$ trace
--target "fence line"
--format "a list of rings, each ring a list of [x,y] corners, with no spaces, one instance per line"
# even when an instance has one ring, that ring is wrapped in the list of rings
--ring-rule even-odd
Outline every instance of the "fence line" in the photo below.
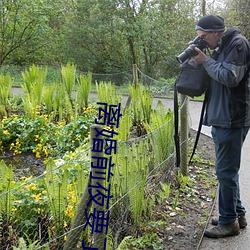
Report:
[[[175,155],[173,147],[172,150],[167,158],[163,160],[159,163],[155,161],[151,164],[151,169],[148,173],[145,181],[145,185],[149,185],[153,181],[152,175],[163,168],[164,170],[162,176],[159,176],[158,183],[159,186],[159,179],[169,179],[172,171],[174,167],[174,160]],[[152,138],[157,136],[159,137],[161,136],[160,131],[170,125],[173,120],[169,120],[169,121],[159,127],[155,130],[143,136],[135,138],[130,139],[126,141],[122,141],[118,146],[122,144],[126,144],[127,146],[132,143],[140,143],[140,141],[147,140],[149,141]],[[131,193],[143,183],[143,180],[139,179],[134,184],[131,188],[111,205],[110,210],[116,212],[117,206],[119,207],[122,200],[126,206],[127,201],[126,201]],[[22,188],[24,186],[35,182],[49,174],[53,172],[57,171],[65,165],[63,164],[59,166],[46,172],[39,176],[29,180],[25,183],[13,189],[7,191],[0,194],[0,197],[7,194],[15,191]],[[53,238],[53,237],[47,242],[40,246],[34,249],[41,249],[44,247],[48,246],[53,243],[63,239],[66,236],[84,226],[84,222],[80,225],[77,225],[77,227],[73,228],[62,234]],[[188,102],[188,98],[184,98],[183,102],[181,103],[180,110],[185,110]],[[185,145],[188,139],[186,138],[181,141],[181,148]],[[125,226],[121,226],[118,231],[123,232],[121,231],[126,230]],[[145,77],[147,77],[151,80],[154,80],[153,78],[149,77],[144,74],[138,69],[141,74]],[[116,236],[118,241],[115,244],[121,240],[118,240],[121,236],[120,237],[119,232]],[[83,152],[89,152],[90,147]],[[128,218],[128,221],[133,220],[130,218]],[[126,211],[130,209],[127,206]],[[155,80],[156,82],[161,82],[156,80]],[[124,215],[129,217],[130,215]],[[168,143],[174,143],[173,142]]]

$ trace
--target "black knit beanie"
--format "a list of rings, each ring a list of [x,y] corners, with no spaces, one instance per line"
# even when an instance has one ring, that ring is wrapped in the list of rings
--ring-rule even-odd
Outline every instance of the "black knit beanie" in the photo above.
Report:
[[[195,28],[195,30],[202,30],[208,32],[218,32],[223,31],[225,30],[224,19],[221,17],[217,15],[216,16],[212,15],[209,15],[201,17],[197,24]]]

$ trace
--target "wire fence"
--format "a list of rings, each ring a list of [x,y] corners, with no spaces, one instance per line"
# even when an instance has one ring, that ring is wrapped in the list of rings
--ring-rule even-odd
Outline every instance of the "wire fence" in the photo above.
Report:
[[[149,87],[154,94],[160,96],[165,96],[163,95],[171,96],[173,95],[174,85],[174,79],[168,79],[170,80],[163,79],[157,80],[145,74],[140,68],[136,67],[138,74],[138,81],[145,86]],[[134,83],[134,73],[132,69],[126,71],[109,74],[92,73],[92,84],[95,84],[97,82],[111,82],[119,86],[123,85],[127,86],[130,83]],[[14,85],[18,87],[23,80],[22,73],[29,68],[24,66],[23,67],[3,65],[0,70],[0,74],[5,74],[9,72],[14,80]],[[52,67],[52,66],[47,69],[47,79],[48,83],[59,82],[61,78],[60,73],[60,67]],[[88,74],[88,72],[77,71],[77,74]],[[47,66],[39,66],[44,68]]]
[[[35,177],[26,177],[21,180],[19,186],[12,188],[15,178],[13,171],[2,162],[0,168],[1,187],[0,200],[0,207],[2,212],[0,216],[0,243],[1,249],[88,249],[98,249],[93,246],[94,236],[90,228],[83,230],[87,222],[91,224],[86,218],[91,211],[83,209],[80,204],[86,200],[90,192],[88,186],[89,182],[91,147],[74,152],[74,159],[48,160],[44,167],[44,173]],[[173,134],[174,135],[173,114],[167,122],[150,132],[140,137],[132,138],[126,141],[122,141],[117,144],[117,154],[113,155],[114,164],[112,183],[112,199],[110,199],[109,214],[109,220],[105,249],[118,249],[127,237],[138,234],[138,225],[144,220],[151,218],[154,213],[154,205],[161,196],[163,191],[160,184],[170,184],[175,170],[175,158]],[[144,74],[139,70],[142,83],[151,86],[165,83],[158,81]],[[96,75],[95,79],[99,81],[107,81],[111,76]],[[187,108],[187,97],[183,102],[180,110]],[[75,246],[66,243],[70,236]],[[172,91],[170,84],[166,91]],[[186,144],[186,139],[184,138],[181,145]],[[126,74],[126,81],[130,78]],[[83,239],[86,244],[83,248]]]

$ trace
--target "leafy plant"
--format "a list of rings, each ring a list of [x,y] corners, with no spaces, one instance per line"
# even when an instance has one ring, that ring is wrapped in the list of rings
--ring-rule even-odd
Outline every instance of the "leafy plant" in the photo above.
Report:
[[[37,240],[33,242],[32,241],[29,237],[30,236],[26,235],[25,236],[27,240],[27,243],[23,237],[20,237],[18,240],[18,245],[17,247],[13,246],[13,250],[34,250],[41,246],[39,241]],[[49,249],[48,245],[47,247],[43,247],[44,250],[49,250]]]
[[[144,208],[144,195],[146,180],[148,173],[148,165],[151,159],[151,156],[148,150],[148,144],[147,140],[142,139],[138,142],[133,142],[129,147],[125,142],[119,144],[118,150],[119,150],[117,155],[113,157],[115,165],[114,168],[114,175],[112,179],[112,185],[114,188],[114,201],[121,197],[127,193],[128,195],[130,208],[133,218],[135,224],[138,225],[142,219],[142,215]]]
[[[11,165],[7,166],[6,165],[2,159],[0,162],[0,213],[4,215],[5,217],[6,222],[9,222],[12,213],[13,199],[14,198],[12,193],[9,191],[13,188],[14,184],[13,170]]]
[[[152,97],[151,92],[147,89],[143,90],[143,85],[139,84],[135,85],[129,85],[129,90],[131,98],[132,104],[133,120],[133,124],[137,127],[138,135],[140,136],[144,134],[145,134],[144,127],[143,123],[150,123],[152,107]]]
[[[37,66],[33,65],[29,68],[29,70],[22,71],[22,74],[24,81],[21,85],[21,86],[24,91],[24,96],[23,100],[24,104],[24,109],[27,116],[34,118],[37,114],[37,112],[40,112],[40,108],[42,100],[43,95],[43,91],[46,80],[47,70],[47,68],[43,69]]]
[[[19,188],[15,189],[12,191],[15,197],[13,204],[13,219],[15,222],[13,226],[16,231],[19,231],[22,227],[22,231],[18,233],[21,237],[25,237],[29,241],[37,239],[39,234],[39,240],[45,240],[46,236],[48,239],[48,228],[44,228],[45,221],[49,226],[49,213],[48,200],[47,193],[41,179],[32,180],[32,176],[28,177],[23,177],[18,183]],[[30,236],[27,238],[26,236]]]
[[[68,63],[67,62],[66,66],[61,66],[61,73],[62,81],[62,85],[65,90],[68,97],[71,102],[72,102],[72,93],[75,85],[76,77],[76,66],[74,64]]]
[[[7,114],[9,110],[9,101],[8,99],[10,95],[11,91],[12,84],[12,80],[9,73],[5,74],[7,75],[0,75],[0,116],[7,116]]]
[[[82,113],[80,112],[83,108],[87,108],[88,106],[90,90],[91,90],[92,76],[92,75],[89,71],[87,75],[80,75],[79,80],[79,84],[77,88],[77,95],[76,99],[77,105],[79,111],[77,112]]]
[[[160,182],[160,184],[161,188],[159,192],[161,200],[162,201],[166,199],[167,200],[168,200],[170,195],[171,189],[171,183],[164,183]]]
[[[56,85],[54,83],[53,85],[47,86],[46,87],[44,90],[44,92],[43,101],[46,109],[45,113],[50,115],[53,110],[54,97]]]
[[[117,104],[121,103],[121,96],[120,96],[117,94],[115,84],[113,84],[110,82],[103,82],[97,83],[96,81],[96,86],[98,97],[98,99],[100,102],[114,105],[119,105]]]
[[[163,250],[163,246],[162,241],[156,233],[147,233],[141,237],[137,238],[131,237],[132,236],[125,237],[118,247],[117,250],[128,250],[126,249],[135,250],[142,249]]]
[[[173,136],[174,123],[173,122],[173,112],[171,111],[166,111],[165,107],[163,106],[162,102],[159,101],[155,110],[152,111],[151,115],[151,119],[150,123],[145,123],[145,127],[148,133],[152,133],[150,135],[150,139],[152,140],[151,144],[153,147],[155,158],[155,160],[159,163],[163,162],[170,155],[173,150],[174,145]]]
[[[64,211],[67,205],[67,190],[68,184],[67,186],[68,179],[66,175],[67,174],[60,174],[58,173],[60,172],[52,170],[56,168],[56,166],[53,160],[51,159],[47,162],[46,167],[46,171],[48,172],[47,174],[45,179],[44,177],[44,185],[45,185],[49,200],[49,204],[51,212],[58,228],[62,226],[64,214]]]

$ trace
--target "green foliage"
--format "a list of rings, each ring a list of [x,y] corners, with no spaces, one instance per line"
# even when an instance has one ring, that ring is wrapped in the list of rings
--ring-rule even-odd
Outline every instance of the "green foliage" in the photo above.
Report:
[[[119,105],[117,104],[121,103],[121,96],[117,95],[116,90],[116,85],[110,82],[103,82],[97,83],[96,81],[96,86],[98,97],[98,99],[100,102],[114,105]]]
[[[132,118],[129,110],[126,109],[124,113],[123,111],[122,118],[120,119],[119,128],[117,138],[118,141],[124,141],[129,140],[130,136],[130,131],[132,124]]]
[[[138,64],[146,74],[155,78],[164,77],[174,77],[178,72],[178,64],[175,58],[187,45],[188,41],[192,40],[195,35],[194,27],[198,16],[205,14],[196,10],[197,1],[163,0],[131,2],[126,4],[122,2],[118,4],[114,1],[107,0],[55,1],[33,1],[23,0],[14,2],[2,1],[1,6],[3,13],[1,24],[2,43],[3,47],[0,59],[0,64],[7,63],[22,65],[30,65],[34,63],[56,65],[70,61],[79,65],[81,71],[91,71],[101,73],[121,72],[130,68],[132,63]],[[221,11],[219,5],[209,3],[205,6],[208,13],[218,13],[223,11],[228,18],[233,16],[234,25],[236,20],[242,24],[247,17],[247,11],[239,5],[244,3],[227,2]],[[228,9],[232,4],[235,8]],[[67,5],[67,11],[64,10]]]
[[[41,105],[43,95],[43,91],[46,80],[47,70],[46,68],[44,69],[34,65],[32,65],[29,69],[22,72],[22,74],[24,81],[21,85],[23,90],[24,90],[24,96],[23,100],[24,104],[24,110],[27,116],[34,118],[37,114],[37,111],[39,114],[39,110]]]
[[[7,115],[9,108],[9,103],[8,99],[11,93],[12,80],[9,73],[5,74],[7,75],[0,75],[0,117],[3,116],[7,116]]]
[[[78,117],[67,124],[64,122],[57,124],[51,122],[49,116],[37,116],[35,120],[24,116],[13,116],[0,120],[0,147],[1,151],[10,150],[12,151],[14,155],[26,152],[33,152],[37,158],[62,155],[68,151],[72,151],[83,143],[87,142],[89,133],[90,126],[94,123],[94,119],[96,116],[96,111],[93,107],[89,107],[83,114],[84,115]]]
[[[88,107],[90,91],[91,90],[92,76],[92,75],[89,71],[87,75],[85,75],[81,74],[78,81],[79,81],[79,84],[77,88],[77,95],[76,100],[77,106],[79,111],[77,112],[81,112],[82,109]]]
[[[134,118],[134,124],[138,126],[142,123],[150,123],[151,114],[152,108],[152,97],[151,93],[148,89],[144,89],[144,87],[141,83],[136,85],[129,85],[129,89],[132,102],[132,107]]]
[[[171,189],[171,182],[166,184],[167,183],[164,183],[160,182],[161,189],[159,190],[159,194],[161,202],[164,200],[168,200],[170,195]]]
[[[21,227],[23,233],[19,234],[24,236],[28,235],[31,240],[36,239],[38,232],[38,225],[41,225],[42,218],[49,220],[49,212],[48,214],[49,209],[48,202],[49,200],[46,194],[45,187],[40,178],[36,181],[31,182],[32,176],[28,178],[23,177],[19,182],[17,182],[15,187],[20,187],[15,190],[12,190],[11,192],[15,198],[13,205],[13,213],[12,217],[15,222],[13,226],[17,232]]]
[[[40,112],[52,112],[42,116],[37,114],[34,118],[26,115],[16,115],[4,118],[0,123],[0,146],[2,150],[12,150],[15,155],[24,152],[34,152],[37,158],[45,157],[47,161],[46,166],[46,176],[36,183],[23,183],[26,187],[15,192],[14,212],[17,228],[22,228],[29,225],[23,232],[31,237],[35,242],[37,238],[36,231],[37,220],[41,215],[49,224],[49,233],[53,236],[58,236],[62,234],[68,229],[76,211],[77,202],[86,183],[86,177],[89,173],[89,162],[87,152],[83,153],[81,149],[89,139],[89,128],[98,114],[96,108],[89,106],[83,109],[81,116],[74,109],[76,104],[69,93],[73,91],[72,79],[75,79],[75,68],[64,69],[64,84],[54,83],[46,93],[49,97],[47,99],[43,97],[40,106]],[[164,110],[162,104],[158,104],[156,112],[151,111],[152,97],[148,90],[143,90],[140,84],[133,90],[133,110],[127,109],[121,118],[117,138],[119,145],[117,149],[117,154],[112,155],[114,166],[112,170],[114,175],[111,179],[114,197],[111,201],[112,205],[124,196],[122,208],[126,207],[126,211],[135,226],[139,227],[147,215],[152,212],[153,205],[147,198],[145,193],[146,183],[150,168],[158,161],[166,159],[171,148],[166,142],[172,134],[172,113]],[[103,83],[97,84],[98,96],[100,101],[112,104],[117,104],[121,102],[121,97],[117,96],[115,86],[110,83]],[[148,135],[130,140],[132,123],[136,111],[142,126],[148,126]],[[27,83],[34,82],[36,69],[33,68],[23,74]],[[153,238],[146,237],[137,244],[142,247],[150,241],[155,242]],[[54,162],[49,156],[63,157],[62,164],[60,161]],[[82,86],[82,90],[89,92],[90,77],[86,86]],[[32,84],[27,84],[25,91],[31,94]],[[64,239],[57,243],[61,246]],[[165,196],[169,195],[165,189]],[[158,131],[159,127],[164,129]],[[140,106],[135,103],[140,102]],[[61,122],[56,123],[57,119]],[[49,99],[53,99],[53,103]]]
[[[142,218],[142,214],[145,208],[144,203],[144,193],[146,181],[146,178],[148,174],[148,166],[151,159],[151,154],[149,150],[149,146],[147,140],[142,139],[138,142],[133,142],[130,147],[125,143],[120,143],[118,149],[118,153],[113,157],[115,165],[114,168],[114,175],[112,179],[112,185],[114,188],[114,200],[117,200],[121,197],[128,193],[129,200],[129,204],[135,224],[137,225],[141,222]]]
[[[145,127],[148,133],[152,132],[151,133],[150,137],[152,141],[152,144],[156,161],[160,163],[164,161],[169,156],[173,149],[174,145],[173,138],[172,138],[174,126],[173,117],[173,112],[171,111],[166,111],[166,110],[163,104],[159,101],[155,110],[152,111],[150,124],[146,123]]]
[[[37,249],[40,245],[39,241],[38,240],[33,242],[32,241],[29,237],[29,236],[26,235],[26,236],[28,242],[28,246],[24,238],[20,237],[18,241],[18,245],[16,248],[14,245],[13,250],[33,250]],[[45,248],[43,249],[45,250],[49,250],[49,248],[47,247]]]
[[[44,183],[48,194],[50,211],[51,211],[53,218],[56,223],[55,225],[57,229],[58,230],[62,228],[63,228],[64,216],[64,212],[66,208],[67,204],[67,199],[68,177],[66,173],[67,172],[62,173],[53,171],[54,170],[56,166],[53,160],[50,159],[47,163],[46,165],[46,169],[47,173],[46,178],[44,178]]]
[[[46,109],[46,113],[48,113],[48,114],[52,113],[54,106],[54,96],[56,85],[54,84],[50,86],[46,86],[45,90],[44,88],[44,92],[43,101]]]
[[[62,84],[63,88],[64,88],[69,99],[72,100],[72,92],[74,88],[76,79],[76,65],[69,63],[67,63],[66,66],[61,66],[61,70]]]
[[[14,182],[12,166],[11,165],[7,167],[3,160],[1,160],[0,163],[0,214],[4,215],[5,217],[6,222],[9,222],[12,212],[13,200],[13,196],[11,192],[10,191],[13,187]]]
[[[163,243],[162,241],[156,233],[146,233],[146,234],[138,238],[134,238],[130,236],[124,238],[123,240],[118,247],[117,250],[137,250],[142,249],[163,250]]]

